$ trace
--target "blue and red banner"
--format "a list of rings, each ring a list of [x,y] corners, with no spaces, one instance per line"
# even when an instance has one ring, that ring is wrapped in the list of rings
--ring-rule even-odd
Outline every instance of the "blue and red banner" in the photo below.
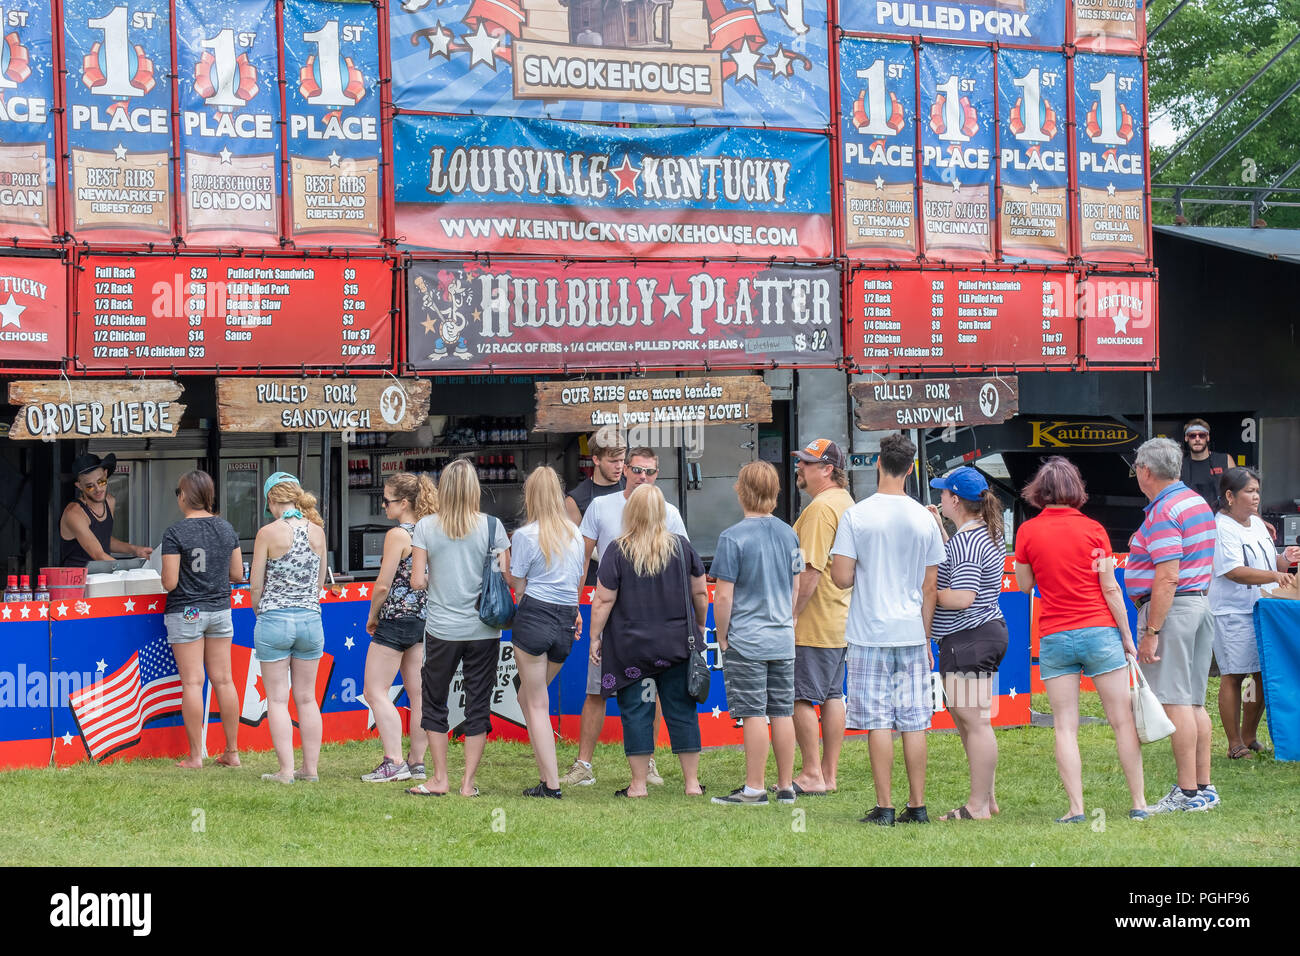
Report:
[[[1073,0],[1071,7],[1073,14],[1073,41],[1078,50],[1105,53],[1136,54],[1146,43],[1145,0]]]
[[[1088,262],[1131,263],[1149,261],[1145,168],[1146,146],[1144,139],[1144,76],[1142,60],[1133,57],[1079,54],[1073,60],[1081,257]]]
[[[992,259],[994,251],[992,239],[995,131],[993,55],[989,48],[925,44],[920,53],[921,190],[925,256],[930,260],[977,261]]]
[[[842,219],[845,231],[844,250],[852,258],[915,260],[918,250],[915,54],[910,44],[845,38],[839,44],[840,84],[840,128],[844,185]]]
[[[281,119],[275,7],[273,0],[176,0],[177,73],[180,110],[181,234],[190,245],[279,246]]]
[[[409,248],[479,253],[597,256],[713,256],[825,258],[831,255],[829,139],[822,135],[790,131],[706,128],[625,129],[488,117],[438,117],[398,115],[394,124],[395,154],[403,157],[396,178],[396,230]]]
[[[497,0],[389,0],[394,103],[399,109],[612,122],[777,126],[824,129],[830,121],[828,35],[825,0],[791,0],[782,7],[763,0],[750,4],[735,0]]]
[[[57,161],[54,119],[54,85],[57,68],[53,54],[51,7],[49,0],[8,0],[0,9],[0,239],[50,240],[56,232],[55,191]]]
[[[1069,256],[1069,217],[1067,117],[1069,91],[1065,58],[1061,54],[1005,48],[998,53],[1000,199],[998,213],[1002,257],[1008,261],[1065,262]]]
[[[297,245],[338,243],[373,244],[379,243],[383,188],[381,165],[378,30],[378,12],[367,3],[326,0],[286,0],[284,7],[283,40],[289,164],[289,234]]]
[[[173,235],[171,24],[168,0],[64,0],[64,46],[68,143],[68,211],[70,232],[99,240],[120,242],[164,240]]]
[[[839,26],[847,31],[942,40],[964,40],[990,43],[996,42],[1001,46],[1038,46],[1059,47],[1064,43],[1068,0],[859,0],[840,4]],[[1104,0],[1091,0],[1099,4]]]

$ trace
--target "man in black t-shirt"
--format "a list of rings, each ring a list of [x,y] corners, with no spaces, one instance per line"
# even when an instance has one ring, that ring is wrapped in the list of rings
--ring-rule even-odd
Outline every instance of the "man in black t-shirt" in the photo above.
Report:
[[[583,480],[570,491],[565,499],[566,514],[575,524],[580,525],[588,507],[595,498],[625,490],[625,480],[623,476],[625,448],[618,444],[615,432],[614,444],[600,444],[604,436],[598,433],[588,438],[588,448],[594,465],[592,476]],[[594,556],[589,564],[585,581],[586,586],[595,586],[597,563]]]
[[[1219,482],[1225,472],[1235,465],[1227,453],[1214,453],[1209,450],[1210,426],[1202,419],[1194,418],[1184,426],[1184,436],[1188,451],[1184,455],[1180,480],[1203,497],[1213,510],[1217,511],[1219,507]]]

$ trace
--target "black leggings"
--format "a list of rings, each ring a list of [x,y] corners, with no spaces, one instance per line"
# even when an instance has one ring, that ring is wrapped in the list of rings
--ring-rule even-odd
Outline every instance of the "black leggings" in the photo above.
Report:
[[[425,635],[425,658],[421,673],[422,687],[421,727],[435,733],[448,733],[448,696],[457,667],[463,660],[463,686],[457,691],[463,702],[464,720],[459,729],[466,737],[485,734],[491,730],[491,697],[496,682],[500,643],[498,638],[467,641],[451,641]]]

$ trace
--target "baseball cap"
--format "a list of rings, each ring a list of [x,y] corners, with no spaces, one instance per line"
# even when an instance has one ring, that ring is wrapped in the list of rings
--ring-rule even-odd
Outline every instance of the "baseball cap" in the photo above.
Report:
[[[931,479],[930,484],[931,488],[947,490],[964,500],[978,501],[983,493],[989,487],[986,479],[976,469],[969,467],[960,467],[943,477]]]
[[[843,451],[835,442],[824,438],[820,438],[811,442],[802,449],[791,453],[797,459],[806,463],[830,464],[835,467],[843,469],[847,462]]]

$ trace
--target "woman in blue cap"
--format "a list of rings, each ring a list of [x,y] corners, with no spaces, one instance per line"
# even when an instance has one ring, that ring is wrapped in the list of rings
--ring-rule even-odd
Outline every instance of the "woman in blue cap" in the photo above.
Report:
[[[268,510],[274,520],[260,529],[256,537],[251,572],[251,601],[257,617],[254,634],[254,645],[266,690],[270,733],[279,763],[278,773],[264,774],[262,779],[291,785],[295,780],[316,781],[323,726],[315,693],[317,669],[323,653],[324,639],[319,603],[325,575],[326,540],[315,496],[303,489],[295,477],[282,471],[269,476],[263,488]],[[304,759],[300,770],[294,770],[293,725],[288,711],[290,672]]]
[[[970,768],[970,792],[965,804],[940,818],[944,820],[987,819],[998,810],[993,790],[998,750],[991,724],[991,708],[996,689],[996,673],[1008,647],[1008,630],[999,605],[1006,550],[1003,535],[1002,504],[983,476],[973,468],[963,467],[930,482],[931,487],[942,490],[941,511],[957,528],[949,539],[940,516],[940,507],[928,506],[945,536],[946,558],[938,567],[938,595],[932,630],[933,637],[941,640],[938,661],[949,709],[961,737]]]

